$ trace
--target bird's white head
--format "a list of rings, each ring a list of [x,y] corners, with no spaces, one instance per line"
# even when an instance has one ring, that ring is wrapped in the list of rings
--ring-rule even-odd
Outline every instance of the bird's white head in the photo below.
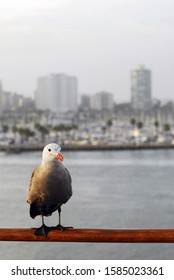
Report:
[[[48,162],[57,159],[61,161],[63,161],[63,157],[61,153],[60,154],[61,148],[58,144],[52,143],[47,145],[46,145],[43,150],[42,157],[42,163]]]

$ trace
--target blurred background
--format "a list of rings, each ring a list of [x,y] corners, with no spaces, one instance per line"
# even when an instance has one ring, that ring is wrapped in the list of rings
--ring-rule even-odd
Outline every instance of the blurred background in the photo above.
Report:
[[[31,220],[29,216],[26,195],[32,170],[41,160],[41,151],[45,144],[55,142],[60,145],[65,159],[64,163],[72,175],[74,194],[68,204],[63,207],[63,222],[75,227],[94,228],[172,228],[174,224],[173,186],[174,108],[173,94],[174,90],[174,43],[173,30],[174,20],[173,15],[174,3],[170,0],[106,0],[71,1],[67,0],[7,0],[0,5],[0,127],[0,227],[34,227],[40,225],[40,219]],[[63,259],[162,259],[173,258],[173,245],[158,244],[154,245],[114,244],[47,244],[10,243],[0,243],[0,258],[15,259],[50,259],[54,258]],[[47,223],[56,224],[58,216],[54,215],[47,219]]]

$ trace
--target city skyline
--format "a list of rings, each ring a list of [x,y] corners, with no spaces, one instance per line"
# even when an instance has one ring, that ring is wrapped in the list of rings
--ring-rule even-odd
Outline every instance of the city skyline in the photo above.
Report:
[[[0,78],[3,83],[3,88],[8,91],[14,91],[27,96],[32,96],[36,88],[36,81],[39,76],[44,76],[50,73],[68,73],[79,78],[79,94],[93,94],[102,90],[114,93],[114,99],[120,101],[130,101],[130,72],[136,65],[143,64],[152,71],[152,94],[154,98],[163,99],[173,99],[174,86],[173,33],[174,20],[172,11],[174,7],[174,2],[170,1],[154,0],[141,1],[137,0],[101,0],[100,2],[96,0],[85,2],[78,0],[71,1],[67,0],[39,1],[8,0],[0,4],[0,35],[2,39],[0,55]]]
[[[35,104],[36,108],[44,110],[49,109],[52,111],[57,111],[53,107],[61,111],[57,106],[57,102],[60,103],[56,98],[58,97],[61,99],[62,94],[68,95],[70,98],[68,102],[64,102],[67,97],[63,99],[64,107],[69,107],[68,103],[69,103],[74,107],[81,105],[82,99],[85,96],[90,98],[91,107],[95,108],[94,104],[96,96],[102,94],[110,95],[112,100],[109,101],[110,104],[118,103],[118,104],[125,103],[129,103],[135,109],[145,109],[146,105],[148,105],[146,109],[158,100],[163,103],[170,102],[174,102],[173,98],[169,99],[165,99],[156,98],[156,96],[153,96],[153,93],[151,89],[153,82],[151,78],[151,69],[147,69],[146,65],[138,65],[130,70],[130,78],[129,83],[130,89],[129,98],[126,100],[116,100],[113,92],[109,92],[108,90],[101,90],[96,92],[90,93],[86,93],[79,92],[78,88],[79,82],[78,77],[73,76],[66,73],[51,73],[41,77],[37,77],[36,87],[32,95],[27,96],[27,95],[14,91],[16,90],[9,91],[3,87],[3,82],[0,78],[0,97],[2,94],[2,92],[7,95],[16,95],[20,98],[22,97],[27,100],[31,99]],[[134,98],[133,97],[134,93],[133,92],[138,90],[138,88],[133,91],[135,80],[132,79],[136,72],[137,72],[136,76],[140,70],[140,76],[142,75],[141,71],[149,72],[150,76],[150,82],[147,81],[146,77],[143,78],[144,79],[143,84],[140,83],[138,87],[140,87],[140,91],[142,91],[142,86],[150,90],[148,94],[149,95],[148,100],[145,100],[147,94],[145,88],[143,91],[145,90],[143,99],[138,101],[139,97],[138,96],[138,92],[136,93],[137,97],[136,96],[137,101],[133,102]],[[54,104],[48,106],[49,102],[46,97],[49,91],[50,95],[50,90],[52,87],[52,103]],[[142,103],[141,106],[133,104],[135,102]],[[68,111],[64,108],[62,108],[62,111]],[[43,94],[46,98],[42,100]],[[0,104],[2,107],[2,100],[0,100]],[[144,102],[148,102],[148,104],[143,105]],[[76,98],[73,102],[73,95]],[[137,76],[138,80],[142,78]],[[112,105],[108,106],[112,108]],[[72,97],[70,96],[72,92]],[[39,105],[38,107],[37,102]]]

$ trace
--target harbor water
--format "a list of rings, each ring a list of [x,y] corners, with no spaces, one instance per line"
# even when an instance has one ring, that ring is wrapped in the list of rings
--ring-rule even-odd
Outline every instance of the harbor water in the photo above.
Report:
[[[174,150],[170,149],[166,150],[110,151],[94,151],[62,152],[64,157],[64,164],[69,170],[71,174],[73,182],[73,196],[66,204],[62,206],[62,224],[66,226],[72,226],[75,228],[107,228],[111,229],[128,228],[174,228]],[[0,259],[95,259],[174,259],[174,244],[112,244],[80,243],[8,242],[0,242]],[[41,226],[41,218],[37,216],[34,220],[29,217],[29,206],[26,202],[26,195],[28,188],[32,170],[41,160],[41,152],[28,152],[17,154],[7,154],[1,151],[0,156],[0,227],[19,228],[30,228]],[[57,211],[50,217],[45,218],[46,225],[56,225],[58,220]]]

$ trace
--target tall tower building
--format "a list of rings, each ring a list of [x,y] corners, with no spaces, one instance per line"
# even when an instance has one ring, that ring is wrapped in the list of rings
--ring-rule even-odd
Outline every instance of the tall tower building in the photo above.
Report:
[[[64,74],[51,74],[51,75],[44,77],[39,78],[37,82],[37,88],[35,96],[36,109],[47,110],[47,109],[51,111],[52,112],[60,112],[76,111],[77,109],[77,98],[78,92],[77,79],[74,77],[68,76]]]
[[[76,77],[68,77],[68,100],[67,105],[68,103],[68,109],[71,111],[77,111],[78,107],[78,98],[77,94],[78,90],[78,83]]]
[[[131,104],[132,108],[142,110],[146,110],[150,108],[151,106],[151,71],[144,68],[145,67],[141,65],[136,69],[131,71]]]
[[[35,94],[35,105],[36,109],[41,110],[47,110],[49,106],[48,105],[48,81],[47,77],[40,77],[39,79],[38,77],[37,84],[37,88]]]
[[[12,93],[10,92],[3,92],[2,105],[2,110],[3,112],[7,112],[11,110],[12,108],[12,100],[13,102],[12,97]]]
[[[94,95],[93,100],[93,108],[97,110],[109,110],[113,109],[114,104],[113,95],[112,93],[107,93],[109,92],[101,91],[103,92],[99,92]]]

